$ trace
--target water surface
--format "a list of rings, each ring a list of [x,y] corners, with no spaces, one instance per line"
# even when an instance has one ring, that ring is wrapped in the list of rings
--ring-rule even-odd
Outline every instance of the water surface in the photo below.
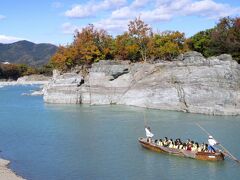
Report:
[[[0,88],[0,144],[1,156],[12,161],[10,167],[20,175],[28,179],[37,180],[62,180],[95,179],[152,179],[171,180],[178,179],[182,180],[191,179],[209,179],[211,180],[240,179],[240,165],[228,159],[220,163],[200,161],[157,153],[144,149],[137,143],[137,138],[144,135],[144,113],[145,115],[145,120],[152,130],[156,137],[163,137],[165,136],[184,139],[191,138],[200,142],[206,141],[207,136],[194,124],[197,122],[207,129],[211,133],[236,156],[240,158],[240,118],[232,116],[209,116],[168,111],[150,110],[139,108],[123,106],[52,105],[43,103],[42,97],[21,96],[22,93],[28,92],[32,89],[37,89],[37,86],[9,87]]]

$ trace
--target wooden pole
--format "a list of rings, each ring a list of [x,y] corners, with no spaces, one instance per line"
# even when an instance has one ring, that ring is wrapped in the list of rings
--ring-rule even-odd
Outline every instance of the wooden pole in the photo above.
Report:
[[[91,79],[89,74],[89,94],[90,102],[90,107],[92,104],[91,98],[92,100],[91,94],[92,96],[91,91]]]
[[[240,163],[240,161],[227,150],[224,146],[219,143],[218,145],[227,153],[224,153],[224,154],[229,156],[230,158],[239,163]],[[211,134],[199,124],[197,123],[195,124],[201,129],[209,136],[211,136]]]
[[[144,126],[147,127],[146,117],[145,114],[145,110],[144,112]]]

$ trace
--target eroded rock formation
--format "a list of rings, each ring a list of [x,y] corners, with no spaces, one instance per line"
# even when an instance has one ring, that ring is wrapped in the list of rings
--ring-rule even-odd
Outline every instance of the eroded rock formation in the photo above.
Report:
[[[187,112],[208,114],[221,115],[236,115],[240,114],[240,65],[232,59],[230,55],[223,55],[206,59],[200,53],[194,52],[189,52],[180,56],[171,62],[161,61],[155,64],[141,63],[131,63],[127,61],[101,61],[92,65],[87,76],[83,77],[80,73],[68,73],[60,75],[55,72],[53,79],[44,89],[44,100],[48,103],[78,103],[101,104],[114,104],[131,105],[135,106],[159,109],[183,111]]]

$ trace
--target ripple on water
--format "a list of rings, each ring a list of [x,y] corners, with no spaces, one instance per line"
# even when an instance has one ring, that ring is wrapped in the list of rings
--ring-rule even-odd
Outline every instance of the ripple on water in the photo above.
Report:
[[[49,179],[152,179],[174,180],[175,179],[215,179],[219,180],[232,179],[239,179],[240,176],[239,165],[228,159],[224,162],[217,163],[200,161],[178,157],[152,152],[142,148],[137,142],[137,138],[144,135],[144,119],[154,132],[155,136],[161,138],[165,136],[184,139],[191,138],[199,142],[206,141],[206,136],[194,123],[198,122],[210,132],[224,145],[229,148],[234,155],[240,157],[239,145],[240,127],[239,117],[209,116],[168,111],[148,110],[141,108],[121,106],[56,105],[44,104],[41,97],[21,96],[22,93],[27,93],[34,88],[32,86],[16,87],[5,87],[0,89],[0,129],[1,137],[0,146],[2,151],[2,155],[7,159],[11,160],[11,166],[18,174],[27,178],[36,180]]]

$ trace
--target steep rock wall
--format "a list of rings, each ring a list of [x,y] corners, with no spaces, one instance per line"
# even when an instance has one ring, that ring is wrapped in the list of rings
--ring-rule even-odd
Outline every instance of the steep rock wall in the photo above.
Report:
[[[175,61],[167,62],[161,61],[155,64],[139,63],[132,64],[128,62],[102,61],[93,65],[89,73],[84,79],[81,75],[72,73],[70,77],[76,80],[69,81],[69,75],[66,78],[66,74],[55,76],[45,89],[44,100],[49,103],[78,103],[101,104],[120,104],[159,109],[172,110],[197,113],[220,115],[236,115],[240,114],[240,65],[228,55],[223,55],[206,59],[199,53],[195,52],[188,52],[178,57]]]

